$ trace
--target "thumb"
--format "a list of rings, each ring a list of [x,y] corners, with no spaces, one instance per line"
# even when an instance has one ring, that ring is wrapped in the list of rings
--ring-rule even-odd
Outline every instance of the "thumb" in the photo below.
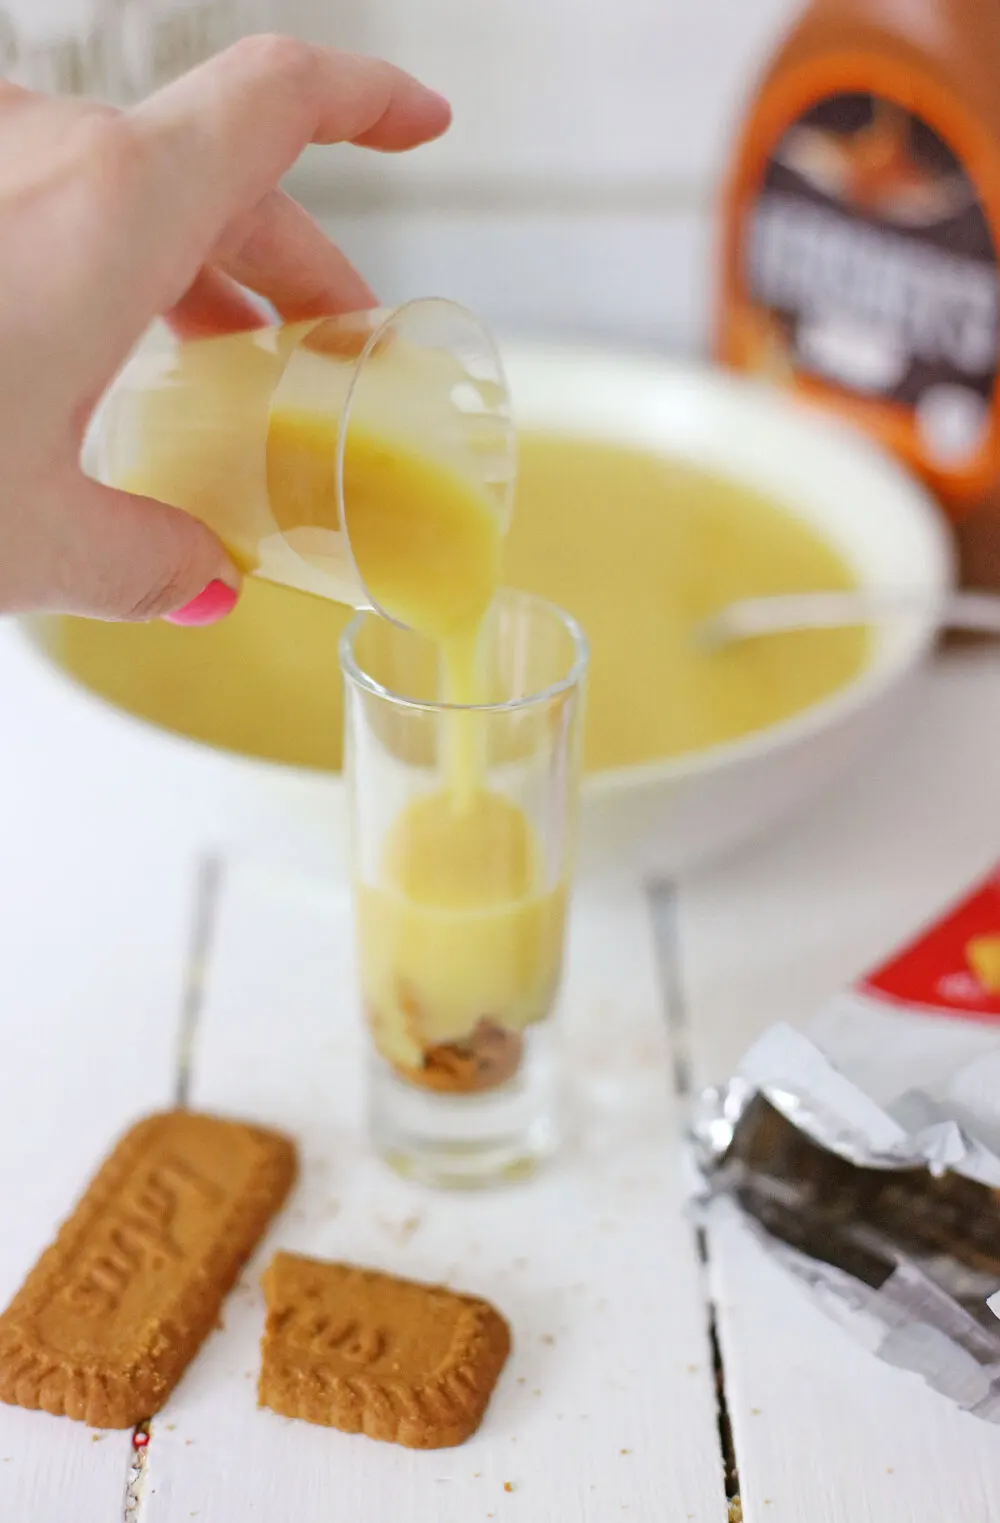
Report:
[[[65,492],[58,493],[46,534],[44,513],[35,522],[44,539],[36,545],[37,555],[28,555],[26,607],[78,614],[102,620],[143,621],[163,616],[184,624],[210,624],[233,610],[239,595],[242,576],[215,535],[195,518],[159,501],[106,487],[77,472]]]

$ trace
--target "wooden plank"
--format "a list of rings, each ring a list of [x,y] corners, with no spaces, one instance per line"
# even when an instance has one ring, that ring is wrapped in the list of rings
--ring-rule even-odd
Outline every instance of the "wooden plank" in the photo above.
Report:
[[[676,932],[683,951],[684,986],[696,1079],[705,1084],[728,1074],[751,1041],[775,1020],[803,1021],[827,997],[876,962],[1000,857],[1000,648],[949,653],[921,681],[902,720],[864,765],[849,773],[835,794],[762,845],[689,880],[678,894]]]
[[[800,1021],[990,865],[1000,850],[1000,657],[993,648],[952,654],[928,674],[906,719],[866,769],[852,776],[826,805],[758,850],[681,886],[676,892],[673,931],[679,1040],[687,1045],[695,1085],[726,1076],[750,1041],[774,1020]],[[1000,1442],[996,1429],[960,1413],[913,1376],[881,1365],[820,1313],[797,1285],[776,1269],[737,1221],[710,1231],[711,1272],[746,1523],[851,1523],[892,1518],[914,1523],[941,1523],[942,1519],[1000,1520]]]
[[[0,620],[0,697],[3,703],[3,747],[17,747],[27,783],[10,803],[46,828],[53,802],[58,801],[75,836],[91,831],[97,851],[102,840],[127,841],[153,863],[191,861],[207,851],[323,871],[343,852],[343,792],[338,779],[235,757],[147,725],[99,700],[40,655],[12,622]]]
[[[291,1517],[298,1523],[354,1523],[360,1517],[459,1523],[494,1517],[590,1523],[622,1517],[723,1523],[725,1508],[704,1308],[690,1226],[683,1218],[667,1052],[647,910],[641,893],[612,885],[584,893],[576,916],[566,995],[571,1058],[580,1100],[576,1145],[546,1176],[506,1192],[459,1196],[426,1192],[400,1181],[368,1155],[360,1133],[362,1034],[354,1000],[349,902],[344,888],[238,869],[224,886],[205,1005],[194,1049],[193,1102],[283,1126],[298,1136],[304,1161],[302,1186],[225,1309],[225,1327],[212,1338],[152,1430],[144,1523]],[[254,1407],[263,1308],[257,1282],[261,1267],[278,1245],[464,1287],[493,1299],[514,1325],[515,1348],[479,1435],[458,1450],[419,1454],[283,1419]]]
[[[807,1299],[806,1293],[784,1273],[736,1220],[715,1226],[710,1235],[710,1285],[716,1302],[728,1406],[741,1488],[744,1523],[963,1523],[996,1523],[1000,1518],[1000,1447],[996,1428],[957,1410],[916,1377],[879,1362]]]
[[[0,750],[0,1062],[0,1306],[8,1300],[118,1132],[140,1112],[170,1102],[183,967],[190,930],[192,866],[178,858],[163,862],[121,834],[112,801],[85,807],[72,777],[76,755],[56,709],[41,718],[34,689],[0,661],[4,737]],[[0,1404],[0,1517],[7,1523],[107,1523],[122,1518],[131,1445],[130,1433],[94,1434],[81,1424]]]

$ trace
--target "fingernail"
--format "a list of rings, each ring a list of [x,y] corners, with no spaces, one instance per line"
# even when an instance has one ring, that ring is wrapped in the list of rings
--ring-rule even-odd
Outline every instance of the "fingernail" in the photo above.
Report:
[[[222,581],[217,579],[208,584],[206,588],[186,605],[163,616],[166,621],[183,627],[200,627],[210,625],[222,619],[232,611],[238,600],[238,593]]]

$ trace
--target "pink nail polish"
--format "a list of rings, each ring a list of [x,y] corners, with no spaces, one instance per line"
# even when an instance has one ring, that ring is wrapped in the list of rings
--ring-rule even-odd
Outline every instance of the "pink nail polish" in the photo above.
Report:
[[[216,579],[186,605],[163,616],[166,621],[185,627],[200,627],[210,625],[222,619],[232,611],[238,600],[238,593],[221,580]]]

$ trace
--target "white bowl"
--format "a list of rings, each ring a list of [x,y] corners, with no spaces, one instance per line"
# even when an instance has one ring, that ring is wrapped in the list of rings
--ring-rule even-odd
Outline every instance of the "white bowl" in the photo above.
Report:
[[[648,874],[669,877],[726,852],[798,809],[837,777],[887,719],[933,642],[937,626],[934,610],[954,581],[951,547],[940,513],[923,489],[887,455],[849,427],[786,398],[705,366],[612,356],[597,351],[511,346],[505,357],[519,424],[639,445],[736,478],[780,502],[838,547],[862,586],[919,588],[929,593],[927,614],[888,621],[875,632],[871,659],[857,676],[828,699],[740,740],[671,760],[591,775],[584,784],[582,857],[612,858]],[[211,751],[200,744],[155,732],[156,767],[165,788],[199,792],[217,844],[224,849],[259,849],[264,842],[279,846],[282,857],[314,859],[342,834],[342,789],[339,779]],[[149,732],[147,725],[102,707],[104,724]]]
[[[641,445],[742,481],[778,501],[837,547],[862,586],[924,589],[929,594],[927,615],[887,621],[874,632],[872,655],[860,674],[824,701],[744,738],[675,759],[597,774],[585,781],[584,844],[586,852],[612,852],[652,875],[670,876],[722,855],[796,811],[836,778],[885,722],[932,645],[939,625],[935,612],[955,580],[952,545],[940,511],[914,478],[857,430],[791,398],[709,367],[563,350],[525,348],[507,353],[507,367],[518,418],[529,425]]]

